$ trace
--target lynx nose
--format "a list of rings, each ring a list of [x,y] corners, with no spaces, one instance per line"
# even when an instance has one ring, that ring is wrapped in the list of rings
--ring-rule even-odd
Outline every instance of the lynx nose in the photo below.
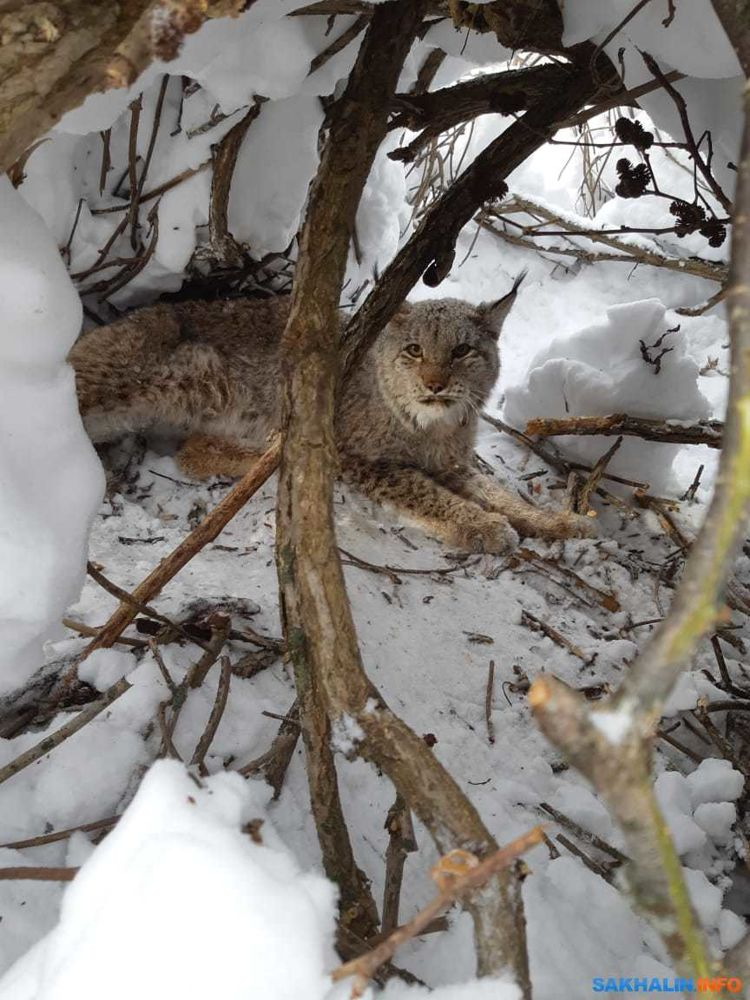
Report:
[[[426,370],[423,370],[420,374],[421,379],[426,389],[431,393],[436,395],[443,391],[447,385],[447,376],[441,369],[429,366],[425,366]]]

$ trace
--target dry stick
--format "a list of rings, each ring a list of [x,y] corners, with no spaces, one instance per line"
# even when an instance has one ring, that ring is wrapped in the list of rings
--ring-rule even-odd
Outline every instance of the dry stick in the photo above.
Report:
[[[397,950],[407,942],[420,934],[439,915],[466,895],[489,883],[493,876],[506,869],[525,852],[543,841],[542,827],[536,827],[495,852],[468,870],[466,874],[459,876],[447,883],[446,887],[410,921],[395,930],[388,937],[369,952],[340,966],[330,974],[334,983],[350,977],[355,977],[351,997],[356,998],[361,996],[368,982],[382,965],[393,957]]]
[[[215,736],[226,707],[229,693],[232,670],[231,662],[227,656],[222,656],[220,662],[221,670],[215,700],[204,731],[199,740],[192,757],[190,764],[198,767],[201,774],[204,775],[208,773],[204,764],[205,757]]]
[[[119,821],[120,815],[111,817],[59,831],[55,831],[28,839],[2,844],[0,848],[20,850],[46,845],[70,838],[75,832],[93,832],[110,828]]]
[[[87,564],[87,574],[108,593],[132,608],[135,614],[139,613],[168,627],[185,638],[207,649],[207,644],[183,627],[180,623],[176,622],[137,599],[131,594],[108,579],[90,560]]]
[[[88,637],[94,637],[99,634],[100,629],[95,626],[91,626],[81,623],[69,618],[65,617],[61,619],[61,624],[65,627],[82,635]],[[145,640],[126,637],[119,637],[115,643],[137,648],[143,648],[150,644]]]
[[[138,222],[138,200],[137,191],[138,187],[137,170],[137,141],[142,103],[142,94],[140,94],[129,106],[131,114],[130,124],[128,154],[128,169],[130,193],[130,202],[128,208],[128,224],[130,228],[130,240],[133,250],[137,250],[138,244],[137,234]]]
[[[234,516],[264,484],[276,469],[280,453],[280,444],[277,438],[239,482],[231,489],[217,506],[135,589],[130,596],[141,604],[148,602],[203,548],[215,539]],[[98,648],[109,647],[136,616],[137,611],[129,602],[123,602],[100,631],[96,639],[85,649],[78,662]],[[77,666],[67,676],[70,680],[75,678]]]
[[[359,15],[351,25],[346,29],[324,49],[319,52],[311,61],[307,76],[311,75],[324,65],[335,55],[347,46],[368,26],[371,15],[368,11]]]
[[[231,617],[222,613],[214,613],[209,619],[212,632],[211,638],[204,648],[204,653],[196,664],[191,668],[186,679],[187,685],[194,689],[200,687],[211,668],[218,658],[229,637],[231,629]]]
[[[623,863],[628,860],[626,855],[595,834],[581,826],[564,814],[546,802],[541,802],[539,807],[549,816],[562,826],[566,828],[582,840],[601,851],[608,854],[619,863]]]
[[[540,632],[546,636],[557,645],[566,650],[586,664],[591,663],[591,658],[586,656],[578,646],[568,639],[546,622],[538,618],[525,610],[522,610],[521,617],[521,624],[525,625],[535,631]]]
[[[397,793],[395,801],[388,811],[385,827],[389,835],[389,843],[386,852],[385,879],[383,898],[381,933],[385,935],[389,934],[398,926],[401,890],[405,863],[407,855],[418,850],[418,846],[414,832],[410,809],[401,796]]]
[[[709,162],[704,159],[695,140],[690,123],[686,101],[682,94],[674,87],[653,57],[647,53],[641,52],[642,59],[649,70],[672,99],[678,111],[683,129],[685,142],[688,151],[697,169],[701,174],[717,200],[727,213],[731,213],[733,209],[732,201],[727,196],[712,173]]]
[[[276,554],[283,623],[298,694],[311,804],[326,874],[340,886],[341,923],[364,940],[378,932],[377,908],[364,873],[358,868],[343,813],[331,745],[332,720],[342,715],[326,687],[329,670],[362,671],[333,528],[332,486],[337,467],[333,428],[334,397],[338,374],[338,309],[351,236],[362,192],[376,154],[386,134],[387,113],[405,59],[422,20],[426,0],[403,0],[375,7],[344,92],[329,110],[329,129],[309,196],[305,219],[299,237],[299,251],[289,317],[282,341],[284,435],[277,501],[277,537]]]
[[[506,215],[522,212],[554,225],[566,237],[580,237],[595,243],[600,243],[618,252],[622,256],[616,257],[599,255],[598,259],[621,260],[632,263],[640,263],[681,273],[688,273],[724,284],[728,276],[728,268],[722,263],[696,258],[668,257],[654,249],[649,249],[627,241],[627,230],[622,230],[620,235],[611,235],[593,228],[584,228],[556,214],[548,208],[514,193],[509,200],[479,214],[480,223],[497,236],[508,239],[508,235],[494,228],[486,221],[491,217],[503,221]],[[532,240],[551,235],[543,228],[520,225],[523,236],[522,245],[529,247]],[[565,253],[568,248],[543,247],[544,252]],[[581,259],[597,259],[597,255],[582,250]]]
[[[260,113],[263,101],[257,101],[238,122],[233,126],[213,149],[212,158],[213,170],[209,206],[208,235],[208,244],[197,251],[196,256],[200,258],[210,257],[215,265],[226,267],[242,259],[242,250],[229,231],[228,216],[228,206],[232,180],[238,156],[248,130]]]
[[[614,414],[606,416],[587,416],[560,418],[537,418],[527,422],[525,434],[547,437],[567,435],[615,435],[636,436],[648,441],[697,445],[702,444],[717,449],[721,449],[724,430],[724,422],[703,420],[690,424],[647,418],[633,417],[626,414]]]
[[[90,704],[53,733],[25,751],[16,758],[0,768],[0,784],[12,777],[45,755],[80,730],[131,688],[131,683],[125,678],[121,678],[103,693],[100,699]]]
[[[485,716],[488,741],[491,745],[495,743],[495,738],[494,725],[492,719],[492,707],[494,690],[495,668],[495,661],[490,659],[489,664],[488,673],[485,696]]]
[[[244,777],[249,777],[261,772],[274,790],[273,799],[279,798],[285,775],[292,758],[300,734],[299,703],[296,698],[287,713],[268,751],[239,769],[238,773]]]
[[[710,959],[683,880],[679,859],[653,794],[650,744],[668,696],[681,673],[688,667],[700,640],[715,627],[720,611],[722,590],[733,566],[734,555],[744,537],[750,505],[750,282],[750,127],[746,118],[740,166],[728,296],[732,353],[732,372],[723,447],[715,492],[699,536],[693,544],[667,618],[629,670],[624,683],[611,700],[593,709],[563,683],[548,676],[534,682],[528,697],[545,734],[592,783],[621,824],[631,862],[626,871],[634,900],[659,932],[677,969],[701,977],[714,975],[714,962]],[[728,967],[748,968],[749,941],[739,954],[729,958]]]
[[[79,871],[79,867],[9,867],[0,869],[0,880],[26,880],[63,882],[72,881]]]
[[[524,561],[538,564],[558,572],[570,580],[574,587],[582,590],[592,596],[598,604],[613,613],[620,611],[620,604],[614,595],[606,591],[600,590],[581,577],[568,567],[562,565],[553,559],[545,557],[536,552],[525,547],[521,547],[513,552],[513,558],[519,558]]]

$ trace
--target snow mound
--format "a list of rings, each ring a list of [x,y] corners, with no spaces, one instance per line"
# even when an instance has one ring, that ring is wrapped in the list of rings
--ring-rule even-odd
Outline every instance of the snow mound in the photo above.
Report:
[[[77,593],[82,582],[88,531],[103,490],[103,473],[78,415],[72,370],[64,360],[81,326],[81,305],[52,237],[41,220],[4,178],[0,182],[0,312],[3,318],[0,339],[0,563],[0,695],[21,686],[42,663],[42,643]]]
[[[266,786],[221,772],[199,787],[179,763],[165,760],[154,765],[117,828],[93,853],[65,894],[58,926],[11,969],[0,983],[1,1000],[98,1000],[105,982],[110,1000],[161,996],[192,1000],[213,996],[228,1000],[257,996],[273,1000],[322,1000],[330,988],[329,970],[337,963],[332,948],[335,890],[323,877],[301,872],[268,823],[251,822],[265,819]]]
[[[609,307],[604,321],[585,328],[567,338],[555,338],[533,358],[521,384],[507,389],[504,416],[509,423],[522,429],[534,417],[593,416],[620,413],[643,417],[692,421],[709,417],[711,407],[697,386],[699,367],[688,354],[679,330],[669,326],[664,305],[655,298]],[[668,491],[671,483],[671,468],[680,446],[650,443],[627,437],[608,467],[614,473],[649,483],[654,492]],[[563,436],[554,440],[570,460],[590,464],[596,461],[613,442],[611,438]]]

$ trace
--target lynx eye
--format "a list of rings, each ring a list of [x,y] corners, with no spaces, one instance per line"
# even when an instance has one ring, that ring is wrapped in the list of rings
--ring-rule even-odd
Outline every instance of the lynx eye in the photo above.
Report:
[[[452,353],[452,357],[455,359],[459,359],[464,358],[470,354],[474,350],[470,344],[462,343],[455,347]]]
[[[404,349],[404,353],[413,358],[420,358],[422,355],[422,349],[420,345],[416,343],[412,343],[407,345]]]

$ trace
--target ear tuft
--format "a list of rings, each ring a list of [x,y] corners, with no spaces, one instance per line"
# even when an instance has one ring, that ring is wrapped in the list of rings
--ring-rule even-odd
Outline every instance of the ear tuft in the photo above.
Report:
[[[519,287],[528,273],[527,269],[523,269],[516,277],[510,291],[498,300],[481,304],[477,309],[484,325],[494,337],[498,339],[504,323],[515,301]]]

